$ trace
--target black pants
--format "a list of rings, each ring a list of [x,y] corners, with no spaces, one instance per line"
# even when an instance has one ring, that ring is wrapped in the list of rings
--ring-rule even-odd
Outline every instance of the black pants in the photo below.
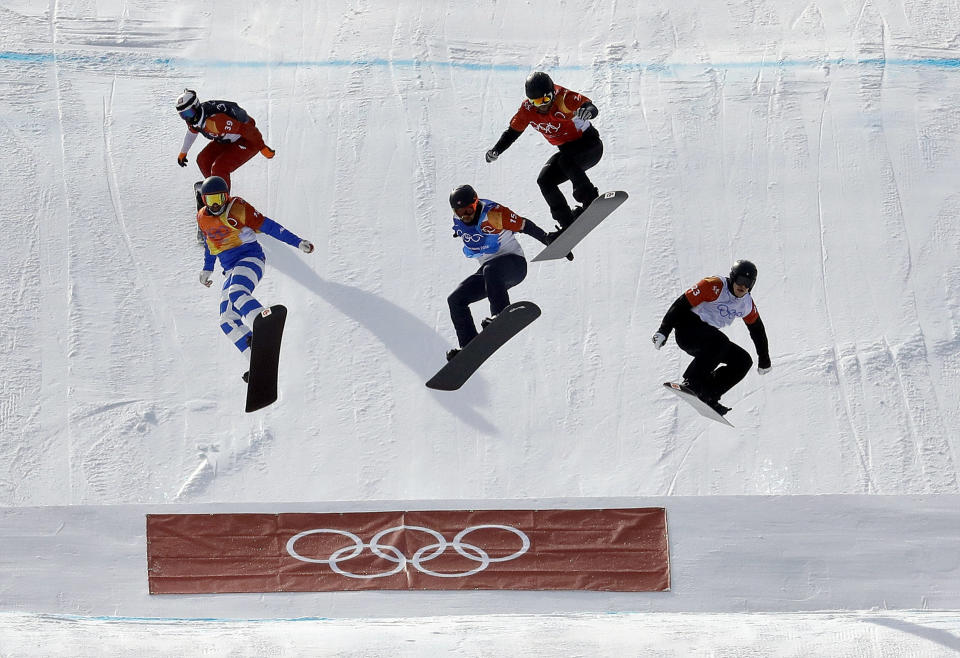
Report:
[[[570,180],[573,186],[573,198],[585,206],[598,196],[598,191],[584,172],[598,163],[603,155],[603,144],[596,129],[591,126],[580,138],[559,147],[559,151],[546,162],[538,177],[537,182],[548,205],[553,219],[563,227],[568,226],[573,220],[572,212],[559,188],[560,184]]]
[[[709,397],[718,399],[744,378],[752,366],[752,358],[745,350],[734,343],[720,330],[695,317],[675,328],[675,338],[678,346],[694,358],[685,371],[683,376],[695,389]]]
[[[448,301],[452,321],[456,331],[460,347],[464,346],[478,334],[474,321],[468,305],[488,297],[491,315],[497,315],[510,303],[507,290],[521,282],[527,274],[527,260],[518,254],[509,254],[493,258],[482,265],[477,272],[463,280],[449,296]]]

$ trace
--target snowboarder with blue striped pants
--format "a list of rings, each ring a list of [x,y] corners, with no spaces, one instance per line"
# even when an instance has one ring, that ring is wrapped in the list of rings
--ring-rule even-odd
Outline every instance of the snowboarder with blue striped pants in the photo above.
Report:
[[[198,280],[205,286],[211,286],[214,264],[218,259],[225,275],[220,304],[220,322],[222,331],[241,353],[249,359],[251,331],[243,320],[251,321],[264,307],[252,294],[262,277],[265,265],[265,255],[257,239],[258,234],[265,233],[306,253],[313,253],[314,245],[289,231],[275,221],[263,215],[242,198],[229,196],[229,189],[225,180],[213,175],[204,181],[199,190],[203,206],[197,213],[197,224],[205,239],[204,264]]]

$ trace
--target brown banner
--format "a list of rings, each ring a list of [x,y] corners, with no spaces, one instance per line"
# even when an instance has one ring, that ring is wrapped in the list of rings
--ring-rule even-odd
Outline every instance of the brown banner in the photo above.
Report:
[[[657,591],[669,590],[669,566],[665,510],[661,508],[585,510],[519,510],[250,514],[175,514],[147,515],[147,550],[150,594],[372,590],[438,590],[461,589]]]

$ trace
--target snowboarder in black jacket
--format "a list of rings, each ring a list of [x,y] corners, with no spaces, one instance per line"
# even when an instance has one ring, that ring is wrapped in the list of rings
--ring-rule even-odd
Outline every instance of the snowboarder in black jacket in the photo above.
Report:
[[[730,408],[720,404],[720,398],[745,377],[752,364],[752,359],[746,351],[731,341],[720,329],[731,324],[737,318],[742,318],[747,326],[758,355],[758,371],[762,376],[771,370],[768,341],[764,326],[751,294],[757,279],[757,267],[749,260],[738,260],[733,266],[728,277],[712,276],[704,278],[683,294],[671,305],[651,341],[658,350],[664,345],[672,330],[676,330],[677,345],[694,358],[683,374],[683,384],[691,389],[697,396],[721,415],[727,414]]]

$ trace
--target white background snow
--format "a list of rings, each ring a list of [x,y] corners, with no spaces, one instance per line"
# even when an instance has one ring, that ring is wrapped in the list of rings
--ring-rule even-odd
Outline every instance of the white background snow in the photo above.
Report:
[[[589,508],[598,498],[804,496],[811,516],[842,502],[818,494],[955,497],[960,453],[960,191],[960,5],[954,1],[745,0],[734,2],[353,1],[244,3],[100,0],[0,0],[0,228],[5,239],[0,258],[0,506],[21,520],[51,505],[97,513],[98,507],[268,503],[348,502],[383,507],[490,507],[532,499]],[[494,357],[459,393],[434,393],[423,386],[455,341],[445,298],[473,268],[451,236],[447,193],[463,182],[549,229],[553,226],[535,180],[553,149],[531,129],[493,165],[483,160],[523,98],[523,78],[535,69],[595,100],[606,155],[589,174],[601,190],[626,189],[631,199],[575,251],[576,260],[534,264],[511,298],[536,301],[544,316]],[[255,118],[276,158],[256,157],[233,175],[233,192],[318,247],[308,256],[264,236],[268,270],[256,296],[289,307],[278,403],[258,414],[243,414],[245,362],[218,330],[218,292],[198,284],[203,255],[194,238],[195,144],[186,170],[175,164],[184,129],[172,103],[183,88],[238,102]],[[672,341],[658,353],[649,342],[670,302],[702,276],[724,274],[736,258],[751,258],[761,270],[754,294],[770,338],[773,371],[762,379],[754,371],[725,398],[736,432],[708,422],[659,387],[688,362]],[[960,623],[952,613],[907,613],[867,626],[836,616],[697,618],[689,623],[708,640],[652,634],[643,625],[677,629],[684,615],[572,619],[608,653],[653,648],[689,656],[727,643],[731,653],[796,648],[808,639],[831,650],[851,636],[880,655],[931,655],[960,648]],[[27,614],[0,623],[18,637],[71,636],[76,647],[121,628],[117,642],[179,650],[128,622],[53,623],[30,613],[130,614],[129,610],[79,609],[61,594],[59,610],[24,607],[25,591],[0,585],[0,611]],[[390,654],[416,632],[422,649],[471,651],[472,629],[495,628],[498,617],[479,617],[424,627],[397,621],[375,642],[359,621],[327,636],[356,640],[344,646]],[[219,642],[295,650],[290,630],[228,626]],[[545,618],[504,622],[509,632],[543,627],[544,652],[592,653],[572,639],[565,646]],[[394,595],[364,598],[373,618],[405,605]],[[627,624],[637,644],[607,645],[609,624]],[[273,617],[311,617],[292,597]],[[729,335],[753,353],[747,331],[735,325]],[[8,650],[31,654],[32,641],[21,639]],[[520,236],[529,257],[540,245]],[[957,564],[939,565],[955,579]]]

